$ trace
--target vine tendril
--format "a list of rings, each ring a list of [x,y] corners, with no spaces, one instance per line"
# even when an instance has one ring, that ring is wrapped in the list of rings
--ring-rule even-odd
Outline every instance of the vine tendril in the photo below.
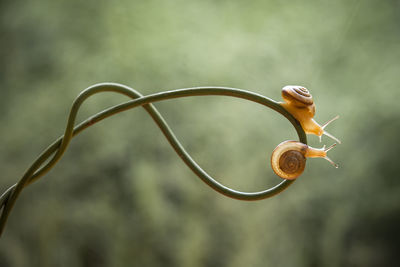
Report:
[[[232,189],[220,183],[203,170],[192,158],[186,151],[176,137],[164,119],[152,103],[162,101],[169,99],[193,96],[217,95],[224,96],[228,96],[245,99],[268,107],[278,112],[287,118],[293,125],[299,137],[300,142],[307,144],[307,140],[306,135],[298,121],[277,102],[259,94],[244,90],[224,87],[201,87],[187,88],[161,92],[144,96],[135,90],[127,86],[114,83],[100,83],[87,88],[79,94],[72,104],[64,134],[43,151],[28,169],[18,183],[8,188],[0,197],[0,207],[1,211],[0,220],[0,237],[3,232],[8,217],[18,197],[24,188],[36,181],[48,172],[59,161],[66,150],[72,138],[92,125],[118,113],[140,106],[146,110],[165,136],[168,141],[175,151],[184,162],[199,178],[213,189],[224,195],[235,199],[252,201],[259,200],[271,197],[285,190],[295,180],[285,180],[275,186],[265,190],[256,192],[243,192]],[[106,109],[92,116],[75,126],[75,122],[77,114],[81,106],[89,97],[102,92],[113,92],[125,95],[133,99],[126,102]]]

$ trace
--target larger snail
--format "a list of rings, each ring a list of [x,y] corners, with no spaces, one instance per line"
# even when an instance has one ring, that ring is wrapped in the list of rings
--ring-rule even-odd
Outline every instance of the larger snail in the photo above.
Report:
[[[301,86],[289,86],[282,87],[282,97],[284,101],[279,104],[283,107],[297,119],[300,123],[306,134],[313,134],[319,136],[321,141],[322,134],[331,138],[340,144],[342,142],[332,135],[325,131],[325,128],[332,122],[339,118],[339,115],[333,118],[321,126],[316,122],[313,118],[315,114],[315,105],[312,96],[306,88]]]
[[[305,168],[306,160],[309,157],[314,158],[318,157],[323,158],[330,162],[334,167],[338,168],[338,165],[331,160],[327,155],[327,152],[334,147],[336,143],[326,149],[325,144],[321,149],[313,148],[300,142],[294,141],[284,141],[276,147],[271,156],[271,165],[274,172],[281,178],[293,180],[300,176],[303,172]],[[285,86],[282,90],[282,95],[284,102],[279,103],[297,119],[306,133],[319,136],[321,142],[321,136],[325,135],[335,140],[336,142],[341,143],[337,138],[325,131],[325,127],[340,117],[338,115],[321,126],[313,119],[315,112],[315,105],[312,97],[308,90],[301,86]]]

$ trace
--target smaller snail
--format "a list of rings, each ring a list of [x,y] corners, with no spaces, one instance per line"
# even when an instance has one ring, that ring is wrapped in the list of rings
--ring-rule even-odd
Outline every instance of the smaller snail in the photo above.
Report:
[[[338,165],[332,161],[328,156],[327,158],[327,152],[333,148],[336,144],[336,143],[326,149],[324,145],[321,149],[313,148],[307,145],[297,141],[284,141],[277,146],[274,150],[271,157],[271,163],[273,171],[281,178],[293,180],[300,176],[304,170],[306,162],[306,158],[323,158],[329,161],[334,167],[338,168]]]
[[[290,85],[282,88],[282,97],[284,101],[281,105],[299,121],[302,127],[307,134],[313,134],[319,136],[321,142],[322,135],[325,135],[331,138],[340,144],[341,141],[329,133],[325,131],[325,128],[332,122],[339,118],[338,115],[321,126],[316,122],[313,118],[315,114],[315,105],[312,96],[306,88],[301,86],[294,86]]]

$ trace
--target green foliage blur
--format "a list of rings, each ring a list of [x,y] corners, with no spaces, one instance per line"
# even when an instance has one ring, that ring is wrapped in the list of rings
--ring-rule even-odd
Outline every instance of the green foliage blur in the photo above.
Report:
[[[323,123],[338,114],[342,117],[326,129],[344,142],[328,153],[341,167],[336,169],[323,159],[309,159],[304,174],[283,193],[270,199],[256,202],[243,202],[227,198],[208,188],[184,165],[147,114],[139,108],[125,112],[95,125],[75,138],[64,157],[50,173],[23,191],[12,212],[0,242],[0,266],[217,266],[396,266],[400,240],[400,183],[398,159],[400,127],[400,1],[346,0],[332,1],[241,1],[237,0],[199,1],[103,1],[1,0],[0,5],[0,192],[17,182],[39,153],[63,133],[69,109],[74,98],[85,88],[98,82],[116,82],[125,84],[147,94],[173,89],[197,86],[224,86],[247,89],[280,101],[280,89],[287,84],[301,84],[311,91],[317,106],[316,121]],[[280,182],[269,167],[269,157],[274,147],[282,141],[297,138],[293,127],[279,114],[255,104],[227,97],[194,97],[164,101],[156,104],[187,150],[202,167],[219,181],[233,188],[244,191],[260,191]],[[125,97],[107,93],[95,97],[85,103],[79,115],[79,122],[104,108],[126,101]],[[316,148],[333,141],[324,137],[321,145],[316,136],[309,136],[309,143]]]

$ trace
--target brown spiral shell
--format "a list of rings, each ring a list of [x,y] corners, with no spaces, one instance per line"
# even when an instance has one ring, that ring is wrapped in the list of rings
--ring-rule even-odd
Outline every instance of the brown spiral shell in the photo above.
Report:
[[[301,107],[305,107],[313,105],[314,103],[312,96],[306,88],[301,86],[296,86],[290,85],[282,88],[282,98],[283,98],[285,102],[290,103],[296,106]]]
[[[281,155],[281,156],[279,160],[279,166],[282,171],[288,174],[298,174],[303,172],[305,167],[305,159],[304,155],[301,152],[293,150],[291,151],[287,151]]]
[[[285,141],[278,145],[273,152],[271,158],[271,165],[273,170],[279,177],[290,180],[295,179],[303,173],[306,164],[306,160],[305,153],[308,147],[304,144],[294,141]]]

